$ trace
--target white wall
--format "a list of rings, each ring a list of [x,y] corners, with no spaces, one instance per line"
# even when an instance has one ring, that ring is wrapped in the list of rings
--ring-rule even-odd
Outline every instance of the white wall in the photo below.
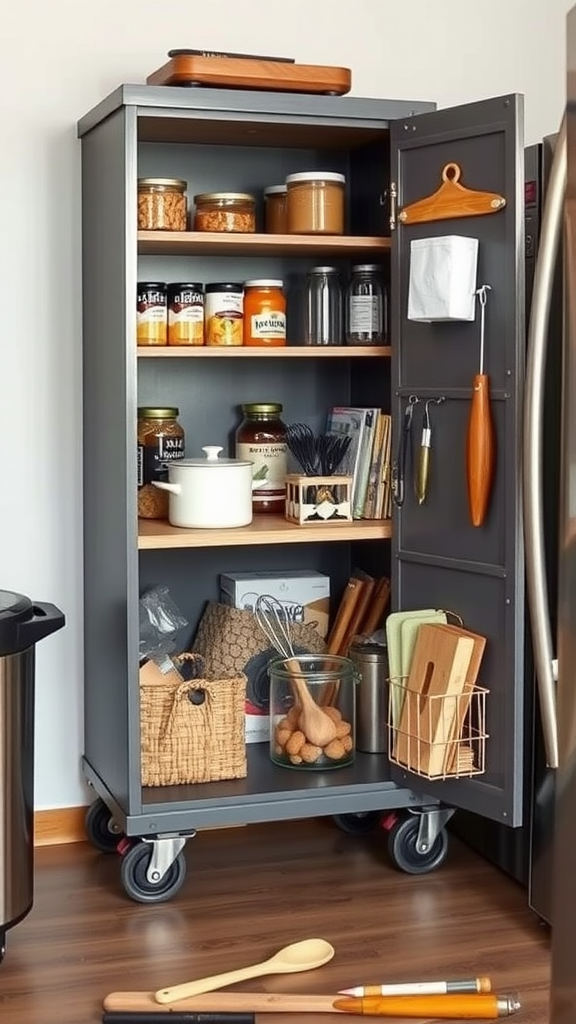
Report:
[[[138,83],[163,62],[168,48],[185,45],[296,56],[297,61],[351,66],[354,95],[434,100],[444,106],[514,91],[526,94],[526,140],[531,143],[558,127],[564,96],[564,18],[572,0],[434,0],[292,0],[282,4],[268,0],[162,0],[16,0],[2,18],[0,41],[1,108],[0,113],[0,270],[3,299],[0,375],[3,469],[0,491],[0,586],[59,604],[68,617],[67,629],[38,646],[36,807],[72,806],[87,800],[79,765],[82,748],[82,661],[81,565],[79,145],[74,135],[76,120],[121,82]]]

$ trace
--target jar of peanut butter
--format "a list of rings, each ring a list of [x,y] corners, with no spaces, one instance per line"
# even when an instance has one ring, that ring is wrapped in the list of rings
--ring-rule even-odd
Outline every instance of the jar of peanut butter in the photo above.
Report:
[[[288,234],[316,234],[337,235],[344,234],[345,226],[345,176],[341,173],[322,171],[311,171],[292,174],[286,177],[287,192],[286,217]]]

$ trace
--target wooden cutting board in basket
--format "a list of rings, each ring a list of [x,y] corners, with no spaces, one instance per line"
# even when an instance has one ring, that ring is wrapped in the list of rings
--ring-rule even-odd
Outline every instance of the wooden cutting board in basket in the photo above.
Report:
[[[229,55],[206,55],[188,50],[172,50],[168,52],[169,61],[146,78],[147,84],[157,86],[192,86],[238,88],[252,90],[344,95],[351,90],[351,70],[343,67],[298,64],[290,60]]]
[[[458,630],[446,629],[444,625],[424,624],[419,628],[410,669],[393,755],[399,761],[419,774],[435,777],[447,772],[454,753],[454,741],[458,732],[459,718],[459,700],[465,691],[476,646],[474,637]]]

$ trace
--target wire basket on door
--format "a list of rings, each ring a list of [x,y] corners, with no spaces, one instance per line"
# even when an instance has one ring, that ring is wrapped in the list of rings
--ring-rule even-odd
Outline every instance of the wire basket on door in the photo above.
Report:
[[[478,685],[466,684],[462,693],[451,695],[431,695],[408,687],[408,677],[394,677],[389,680],[388,722],[389,744],[389,760],[419,776],[434,780],[466,778],[484,774],[486,767],[486,701],[489,691]]]

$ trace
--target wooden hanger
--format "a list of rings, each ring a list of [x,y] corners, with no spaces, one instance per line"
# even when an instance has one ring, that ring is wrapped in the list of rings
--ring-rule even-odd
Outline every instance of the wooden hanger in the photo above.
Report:
[[[442,171],[442,184],[434,194],[410,204],[402,209],[398,217],[399,221],[404,224],[422,223],[440,220],[486,215],[498,212],[506,205],[506,199],[497,193],[473,190],[459,184],[461,169],[457,163],[452,162],[445,165]]]

